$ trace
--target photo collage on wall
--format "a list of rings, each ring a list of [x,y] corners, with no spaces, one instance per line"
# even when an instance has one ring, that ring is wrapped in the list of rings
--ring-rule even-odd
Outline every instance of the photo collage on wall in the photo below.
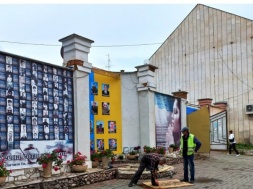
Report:
[[[0,130],[0,151],[3,151],[13,149],[20,149],[20,141],[67,140],[73,140],[73,110],[72,71],[66,70],[61,68],[57,68],[40,63],[31,62],[23,59],[0,55],[0,69],[1,73],[0,78],[0,109],[1,113]]]
[[[102,102],[101,106],[102,114],[103,115],[110,115],[110,103],[108,102]],[[96,101],[91,101],[91,114],[94,115],[98,115],[98,111],[99,109],[98,104],[100,104]],[[101,91],[102,96],[106,97],[110,97],[109,92],[109,84],[102,84],[102,89],[103,87],[102,93]],[[91,94],[94,95],[98,95],[98,84],[97,82],[93,82],[91,85]]]
[[[112,134],[116,133],[116,121],[112,120],[106,121],[99,120],[94,123],[90,121],[91,126],[90,133],[93,134],[95,130],[96,135],[97,134],[105,134],[105,128],[107,129],[108,127],[108,134]],[[99,102],[92,99],[91,104],[91,115],[98,115],[100,109],[103,116],[104,114],[105,116],[110,115],[110,104],[111,103],[106,100],[101,101],[103,102]],[[109,92],[110,85],[102,82],[101,87],[99,91],[98,85],[99,86],[98,82],[93,81],[95,82],[91,82],[91,95],[102,95],[102,97],[106,97],[104,98],[110,97],[110,90]],[[104,141],[105,140],[101,138],[96,140],[97,148],[98,152],[104,149],[104,146],[105,142],[108,142],[109,149],[117,151],[117,139],[115,138],[111,138],[107,141],[108,140]],[[91,150],[94,149],[94,141],[91,140]],[[100,108],[101,105],[101,110]]]

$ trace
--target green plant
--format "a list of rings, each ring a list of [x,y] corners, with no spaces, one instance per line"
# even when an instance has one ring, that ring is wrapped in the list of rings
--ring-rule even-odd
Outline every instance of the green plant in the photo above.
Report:
[[[42,165],[43,168],[46,168],[48,163],[50,162],[54,162],[53,167],[53,168],[55,171],[59,170],[59,167],[61,167],[63,160],[62,161],[62,156],[58,156],[57,152],[58,154],[60,151],[61,150],[57,149],[55,150],[54,150],[50,153],[45,153],[40,156],[37,160],[37,162],[41,165]]]
[[[124,158],[124,156],[122,154],[118,156],[118,159],[123,160]]]
[[[245,151],[241,150],[237,150],[239,151],[239,154],[244,155],[246,154]]]
[[[174,144],[171,144],[170,143],[169,148],[173,148],[173,152],[174,151],[178,149],[178,146]]]
[[[169,147],[174,149],[176,146],[175,144],[170,144]]]
[[[101,158],[103,157],[107,157],[110,158],[114,156],[112,155],[114,155],[112,150],[108,149],[101,151],[99,155]]]
[[[132,155],[136,155],[136,151],[132,151],[128,154]]]
[[[253,149],[253,144],[247,144],[237,143],[236,145],[237,149]]]
[[[12,174],[12,170],[8,170],[6,169],[4,164],[5,160],[3,157],[0,161],[0,177],[6,177],[10,175],[11,172]]]
[[[143,148],[145,153],[156,153],[156,148],[154,147],[150,147],[145,145]]]
[[[67,161],[67,162],[70,166],[75,165],[81,165],[85,164],[85,162],[87,158],[87,156],[81,154],[81,152],[76,152],[78,153],[74,154],[72,161]]]
[[[99,160],[100,156],[98,152],[96,151],[92,151],[90,155],[90,157],[91,161],[95,161]]]
[[[164,147],[158,147],[156,150],[157,153],[160,154],[164,155],[166,151]]]

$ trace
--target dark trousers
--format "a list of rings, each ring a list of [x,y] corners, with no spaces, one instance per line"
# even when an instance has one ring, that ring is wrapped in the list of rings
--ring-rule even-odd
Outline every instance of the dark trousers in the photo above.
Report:
[[[194,155],[190,155],[190,156],[183,157],[184,174],[184,180],[187,181],[189,180],[188,173],[188,165],[190,169],[190,176],[191,176],[190,180],[193,181],[195,180],[194,175],[195,177],[195,172],[194,159]]]
[[[240,154],[239,153],[236,148],[236,143],[233,143],[229,145],[229,154],[231,154],[231,150],[233,149],[236,153],[236,154]]]
[[[138,184],[137,183],[141,176],[145,168],[149,170],[151,169],[151,167],[150,163],[145,156],[146,155],[144,155],[141,160],[140,165],[138,169],[134,175],[131,179],[131,181],[130,183]],[[151,181],[152,185],[156,186],[154,185],[156,185],[155,180],[155,179],[152,175],[151,173]]]

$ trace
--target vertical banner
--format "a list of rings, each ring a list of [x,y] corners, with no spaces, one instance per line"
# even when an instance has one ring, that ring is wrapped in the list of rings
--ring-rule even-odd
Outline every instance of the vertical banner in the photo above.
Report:
[[[0,107],[1,114],[0,129],[0,158],[6,158],[6,167],[9,169],[15,169],[35,167],[39,166],[36,161],[39,156],[44,153],[59,149],[65,161],[70,160],[73,153],[73,138],[74,134],[73,113],[73,85],[72,80],[73,74],[71,70],[61,68],[46,64],[33,62],[20,58],[0,54]]]
[[[181,128],[181,115],[180,102],[180,98],[158,93],[155,93],[155,114],[156,136],[156,146],[159,147],[165,147],[167,151],[170,144],[179,144],[179,142],[181,134],[180,130]]]

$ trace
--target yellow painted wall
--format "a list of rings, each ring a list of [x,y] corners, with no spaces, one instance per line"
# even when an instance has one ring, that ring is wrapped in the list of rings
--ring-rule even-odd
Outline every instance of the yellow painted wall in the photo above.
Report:
[[[97,147],[97,139],[104,139],[104,149],[109,149],[108,139],[112,138],[116,138],[117,140],[117,151],[114,151],[115,155],[116,154],[122,153],[122,125],[121,104],[121,85],[120,78],[115,77],[111,77],[106,71],[103,73],[94,73],[94,81],[98,83],[98,95],[94,95],[94,100],[98,102],[98,115],[94,116],[94,136],[95,149],[98,150]],[[110,115],[102,115],[102,102],[109,102],[110,104]],[[96,122],[98,121],[104,121],[104,134],[97,134],[96,127]],[[116,133],[108,133],[108,121],[116,121]],[[102,84],[109,84],[109,88],[110,96],[108,97],[102,96]]]
[[[190,130],[190,133],[194,134],[199,140],[202,144],[201,147],[198,152],[202,152],[209,153],[210,151],[210,119],[208,107],[201,107],[199,110],[192,113],[187,116],[187,124]]]

